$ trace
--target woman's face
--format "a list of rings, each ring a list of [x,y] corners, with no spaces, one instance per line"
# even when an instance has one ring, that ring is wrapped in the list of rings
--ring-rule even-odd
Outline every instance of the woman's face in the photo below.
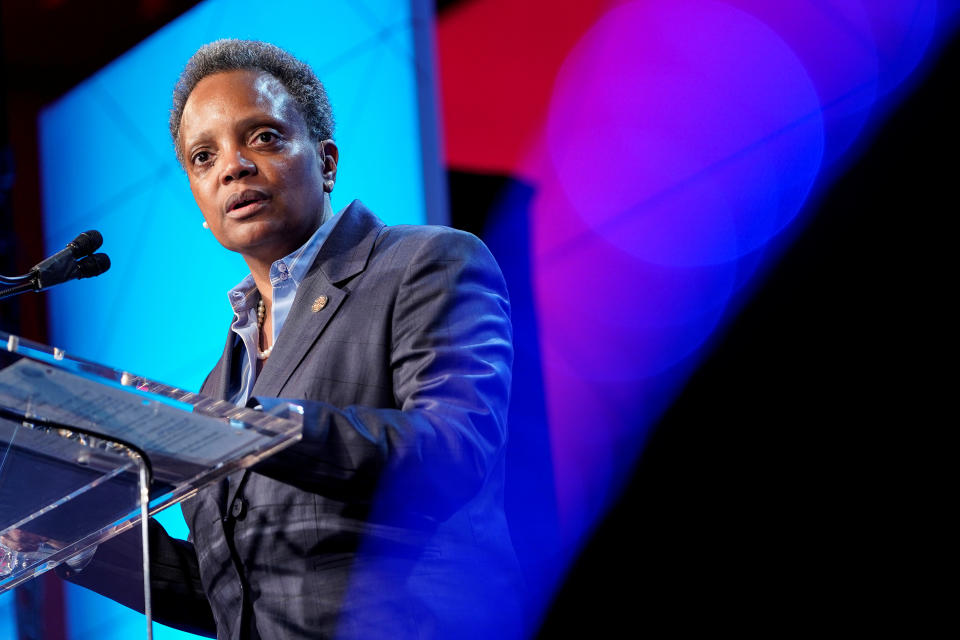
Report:
[[[189,96],[182,114],[179,142],[193,195],[214,236],[225,248],[241,253],[246,259],[268,264],[287,255],[303,244],[323,221],[324,180],[335,180],[337,151],[332,141],[314,141],[296,103],[277,78],[267,73],[253,70],[239,70],[214,74],[200,81]]]

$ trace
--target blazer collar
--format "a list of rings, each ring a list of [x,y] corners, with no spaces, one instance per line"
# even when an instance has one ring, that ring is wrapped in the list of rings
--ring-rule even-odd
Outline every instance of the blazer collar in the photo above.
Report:
[[[344,209],[330,234],[319,250],[311,270],[320,269],[331,283],[338,283],[355,275],[365,268],[377,237],[385,224],[358,200],[354,201]]]

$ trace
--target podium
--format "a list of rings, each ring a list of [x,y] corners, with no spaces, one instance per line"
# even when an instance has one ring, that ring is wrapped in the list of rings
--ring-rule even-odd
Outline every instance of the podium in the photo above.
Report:
[[[228,474],[251,465],[296,442],[302,435],[302,410],[296,405],[282,405],[265,412],[247,409],[121,371],[0,331],[0,594],[74,558],[77,563],[109,539],[141,523],[147,637],[152,637],[149,590],[149,554],[146,531],[146,517],[189,497]]]

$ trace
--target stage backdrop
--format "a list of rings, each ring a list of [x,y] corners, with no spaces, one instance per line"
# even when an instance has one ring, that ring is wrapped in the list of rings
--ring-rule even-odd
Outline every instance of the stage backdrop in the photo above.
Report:
[[[176,161],[167,126],[171,90],[188,57],[202,44],[225,37],[265,40],[277,44],[313,66],[328,90],[337,122],[335,137],[340,149],[338,180],[332,199],[336,211],[358,197],[389,224],[443,222],[448,219],[437,151],[430,7],[416,0],[329,1],[319,4],[309,0],[263,3],[246,0],[208,0],[180,17],[47,108],[40,117],[45,243],[49,253],[61,248],[82,230],[101,230],[113,267],[100,278],[69,283],[48,293],[50,342],[70,352],[190,390],[197,390],[221,352],[231,316],[225,292],[247,274],[241,258],[222,249],[201,225],[202,217],[191,196],[187,179]],[[85,590],[70,586],[67,595],[68,626],[73,640],[143,637],[143,617]],[[183,538],[187,532],[177,507],[160,516],[170,532]],[[158,628],[158,638],[194,637],[176,631]]]

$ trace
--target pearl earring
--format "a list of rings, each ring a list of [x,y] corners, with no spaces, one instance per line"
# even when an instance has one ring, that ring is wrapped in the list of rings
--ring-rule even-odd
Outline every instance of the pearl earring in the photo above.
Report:
[[[208,230],[209,229],[209,225],[207,221],[205,219],[202,224],[202,226],[203,228]]]
[[[334,185],[335,184],[333,180],[326,180],[325,182],[324,180],[324,185],[325,189],[329,192],[332,192]]]

